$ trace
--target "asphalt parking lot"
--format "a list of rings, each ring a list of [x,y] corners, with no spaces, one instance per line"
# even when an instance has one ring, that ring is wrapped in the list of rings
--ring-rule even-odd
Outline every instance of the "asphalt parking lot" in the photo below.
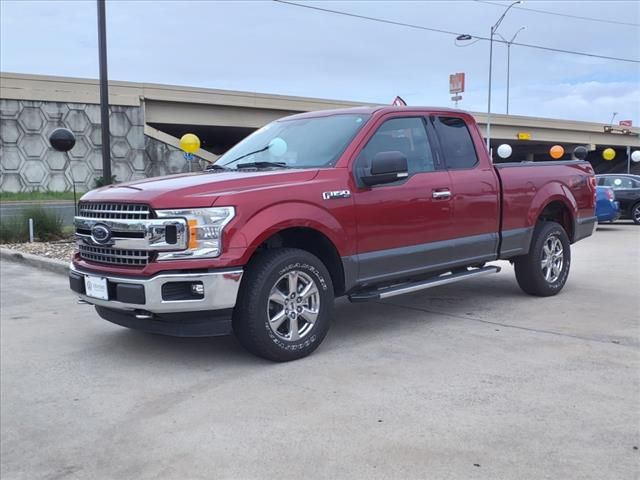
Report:
[[[356,478],[381,479],[640,479],[640,228],[627,224],[604,225],[594,236],[574,246],[570,278],[562,294],[545,300],[521,294],[509,264],[499,274],[372,304],[338,302],[334,324],[325,342],[312,357],[288,364],[272,364],[247,355],[232,337],[208,339],[180,339],[149,335],[123,329],[99,319],[91,307],[76,304],[64,277],[5,262],[1,265],[1,475],[3,479],[178,479]]]

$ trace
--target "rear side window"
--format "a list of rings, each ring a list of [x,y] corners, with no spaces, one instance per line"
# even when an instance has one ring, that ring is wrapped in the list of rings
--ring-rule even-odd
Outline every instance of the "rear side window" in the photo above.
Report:
[[[628,177],[620,177],[613,176],[609,177],[605,177],[604,185],[611,187],[615,190],[618,189],[632,189],[638,187],[638,183],[632,179]]]
[[[474,167],[478,162],[477,156],[474,144],[466,124],[463,119],[455,117],[447,117],[442,116],[434,118],[434,123],[440,142],[440,147],[444,155],[446,164],[448,169],[469,169]]]

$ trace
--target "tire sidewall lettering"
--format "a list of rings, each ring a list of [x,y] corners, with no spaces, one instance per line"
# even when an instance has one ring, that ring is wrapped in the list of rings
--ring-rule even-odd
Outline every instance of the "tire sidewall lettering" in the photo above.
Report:
[[[270,340],[279,348],[286,351],[292,351],[301,350],[309,347],[318,341],[318,337],[315,331],[317,324],[313,326],[312,330],[308,336],[296,342],[286,342],[276,336],[273,332],[269,323],[269,319],[265,318],[264,327]],[[311,275],[321,291],[321,297],[322,297],[322,292],[327,292],[328,288],[327,282],[321,272],[315,267],[305,262],[294,262],[286,265],[277,271],[275,278],[279,278],[289,272],[297,270],[302,271]],[[322,321],[322,312],[324,304],[326,300],[321,298],[320,302],[320,312],[318,317],[318,321]]]

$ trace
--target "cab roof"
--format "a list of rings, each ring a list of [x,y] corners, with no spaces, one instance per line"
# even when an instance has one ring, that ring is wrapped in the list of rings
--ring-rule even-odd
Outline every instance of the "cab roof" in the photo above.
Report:
[[[400,106],[389,106],[382,105],[378,106],[366,106],[327,110],[323,110],[308,112],[288,116],[280,120],[322,117],[334,115],[349,114],[357,115],[359,114],[364,115],[383,114],[400,111],[410,113],[423,113],[428,112],[440,113],[444,112],[469,115],[469,113],[463,110],[443,107]]]

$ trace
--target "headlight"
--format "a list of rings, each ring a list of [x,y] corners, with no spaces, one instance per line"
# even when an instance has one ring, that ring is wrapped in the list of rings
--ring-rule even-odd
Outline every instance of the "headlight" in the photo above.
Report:
[[[158,260],[170,260],[188,258],[197,258],[218,257],[222,251],[222,236],[224,227],[232,220],[235,214],[235,207],[216,207],[212,208],[205,208],[182,210],[159,210],[155,212],[159,218],[174,218],[178,217],[185,218],[188,224],[188,248],[184,251],[159,253]]]

